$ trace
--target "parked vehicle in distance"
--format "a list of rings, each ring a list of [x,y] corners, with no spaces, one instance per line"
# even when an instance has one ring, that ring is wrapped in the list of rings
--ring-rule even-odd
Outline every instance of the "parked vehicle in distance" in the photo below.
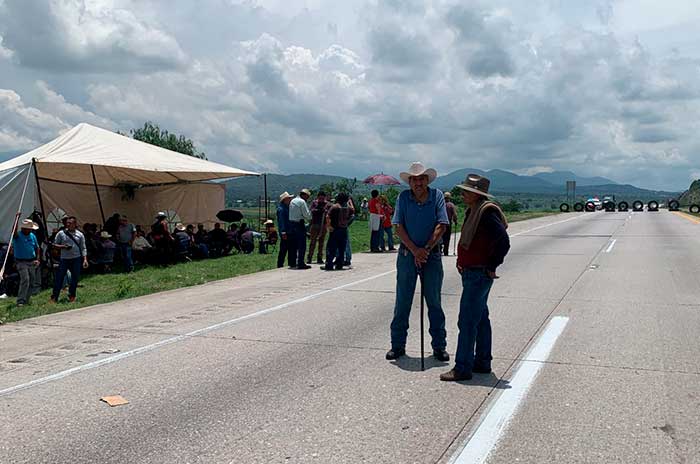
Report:
[[[601,210],[603,202],[597,197],[592,197],[587,200],[586,203],[590,202],[594,204],[596,209],[597,210]]]

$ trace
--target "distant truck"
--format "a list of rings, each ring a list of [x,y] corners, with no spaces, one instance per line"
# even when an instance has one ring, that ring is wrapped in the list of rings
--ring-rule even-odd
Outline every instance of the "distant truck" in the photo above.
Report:
[[[592,197],[587,199],[586,203],[591,203],[595,205],[595,209],[598,210],[602,209],[603,202],[597,197]]]

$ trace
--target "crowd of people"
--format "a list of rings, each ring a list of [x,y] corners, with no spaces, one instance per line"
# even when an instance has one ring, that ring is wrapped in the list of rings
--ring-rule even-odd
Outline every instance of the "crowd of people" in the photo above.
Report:
[[[268,253],[268,247],[277,245],[278,235],[272,220],[264,223],[262,232],[254,231],[244,222],[240,224],[232,223],[225,230],[221,223],[215,223],[213,229],[207,230],[203,224],[185,226],[179,222],[171,227],[164,212],[158,212],[147,233],[140,225],[132,224],[126,215],[113,214],[101,228],[95,223],[86,223],[79,227],[75,216],[65,216],[62,220],[62,226],[53,230],[47,237],[43,230],[39,212],[19,223],[11,245],[0,247],[0,264],[7,261],[0,294],[17,294],[17,306],[23,306],[30,303],[30,298],[44,288],[52,286],[51,302],[57,302],[62,289],[67,289],[69,302],[75,301],[78,281],[81,272],[110,273],[117,267],[125,272],[133,272],[135,264],[170,264],[197,259],[215,258],[233,253],[253,254],[257,246],[259,253]],[[52,270],[53,282],[49,281]]]

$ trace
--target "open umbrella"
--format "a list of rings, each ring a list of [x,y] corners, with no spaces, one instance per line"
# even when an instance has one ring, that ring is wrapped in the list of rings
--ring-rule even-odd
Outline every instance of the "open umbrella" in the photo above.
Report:
[[[376,174],[368,177],[362,182],[370,185],[400,185],[400,181],[395,178],[391,176],[382,173]]]
[[[225,209],[227,210],[222,210],[217,213],[216,217],[222,221],[230,223],[233,222],[237,222],[243,219],[243,214],[241,211],[232,209]]]

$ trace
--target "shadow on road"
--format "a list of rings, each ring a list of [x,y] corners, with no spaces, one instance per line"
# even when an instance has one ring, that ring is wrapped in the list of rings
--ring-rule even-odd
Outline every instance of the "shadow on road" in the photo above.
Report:
[[[492,372],[489,374],[474,374],[472,379],[458,382],[454,382],[467,386],[486,386],[501,390],[506,390],[512,388],[508,379],[500,379]],[[414,372],[421,372],[421,366],[420,357],[413,357],[406,355],[398,359],[389,363],[405,371]],[[432,356],[425,357],[425,371],[436,368],[448,368],[451,363],[438,361]]]

